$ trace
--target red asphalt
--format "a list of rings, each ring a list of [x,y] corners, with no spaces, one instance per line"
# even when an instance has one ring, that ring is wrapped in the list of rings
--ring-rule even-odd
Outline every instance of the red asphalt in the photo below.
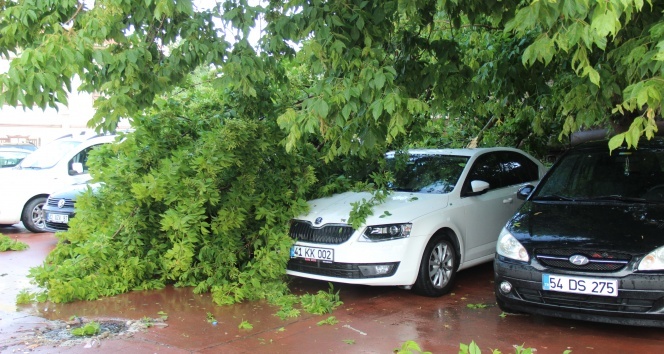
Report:
[[[302,314],[298,317],[282,320],[275,315],[278,309],[263,302],[252,302],[229,306],[216,306],[208,295],[195,295],[190,288],[168,288],[157,291],[139,291],[94,301],[63,304],[42,303],[31,305],[15,305],[16,296],[21,289],[35,289],[27,277],[30,268],[40,264],[58,242],[52,233],[32,234],[19,227],[0,228],[1,233],[29,244],[27,251],[0,253],[0,353],[255,353],[392,353],[406,341],[413,340],[425,351],[436,353],[458,353],[460,344],[475,341],[485,354],[496,348],[506,354],[515,352],[514,345],[537,349],[536,353],[563,353],[566,349],[575,353],[660,353],[664,347],[664,329],[600,324],[526,315],[503,315],[495,304],[491,263],[460,272],[454,292],[440,298],[427,298],[393,287],[374,287],[334,284],[344,304],[331,314],[323,315]],[[159,318],[161,313],[168,316],[164,326],[154,326],[129,335],[99,338],[89,347],[90,341],[72,344],[39,344],[35,339],[35,329],[47,327],[49,320],[68,321],[73,315],[89,320],[139,320],[143,318]],[[328,291],[328,283],[292,278],[291,288],[294,293]],[[338,322],[334,324],[318,324],[333,315]],[[251,323],[253,329],[239,329],[241,321]],[[208,313],[217,320],[216,326],[208,322]]]

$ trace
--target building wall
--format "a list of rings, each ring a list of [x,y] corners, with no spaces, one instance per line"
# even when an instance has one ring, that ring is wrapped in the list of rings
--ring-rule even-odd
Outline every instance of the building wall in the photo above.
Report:
[[[74,92],[69,94],[67,106],[60,105],[57,110],[53,108],[42,109],[37,107],[27,108],[22,106],[12,107],[7,105],[0,107],[0,144],[7,141],[16,142],[29,142],[39,146],[66,134],[78,134],[83,131],[90,131],[86,124],[94,114],[93,104],[95,97],[91,94],[83,92],[77,92],[76,88],[80,85],[80,80],[76,77],[71,84]],[[6,72],[9,67],[9,61],[5,59],[0,59],[0,72]],[[123,122],[119,128],[124,129],[130,128],[128,122]]]

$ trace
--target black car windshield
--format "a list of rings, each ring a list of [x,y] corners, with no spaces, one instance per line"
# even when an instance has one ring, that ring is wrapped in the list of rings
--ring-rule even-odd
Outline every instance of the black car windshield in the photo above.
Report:
[[[467,163],[469,157],[463,156],[439,155],[416,155],[412,154],[405,159],[399,156],[387,159],[389,170],[393,172],[394,180],[389,187],[394,190],[401,191],[423,193],[433,193],[442,194],[451,192],[457,183],[461,174]]]
[[[644,148],[633,150],[618,149],[609,154],[608,146],[606,149],[586,150],[580,150],[564,156],[558,164],[554,166],[533,197],[534,200],[555,200],[631,202],[643,201],[654,202],[664,202],[664,170],[662,164],[664,160],[664,149]]]

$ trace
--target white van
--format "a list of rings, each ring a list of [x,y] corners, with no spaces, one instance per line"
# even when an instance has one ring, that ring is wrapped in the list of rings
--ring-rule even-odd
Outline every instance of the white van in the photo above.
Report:
[[[19,164],[13,168],[0,169],[0,226],[9,226],[21,222],[30,232],[43,232],[45,225],[42,208],[49,194],[66,186],[83,183],[91,179],[87,166],[88,153],[97,146],[115,141],[117,135],[85,135],[65,136],[41,147],[29,155]]]

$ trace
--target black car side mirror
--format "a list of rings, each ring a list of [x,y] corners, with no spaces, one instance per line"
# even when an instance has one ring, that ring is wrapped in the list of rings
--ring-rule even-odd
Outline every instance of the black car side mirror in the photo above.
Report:
[[[527,185],[520,188],[517,193],[517,198],[521,200],[524,200],[528,198],[528,197],[533,191],[535,187],[531,185]]]

